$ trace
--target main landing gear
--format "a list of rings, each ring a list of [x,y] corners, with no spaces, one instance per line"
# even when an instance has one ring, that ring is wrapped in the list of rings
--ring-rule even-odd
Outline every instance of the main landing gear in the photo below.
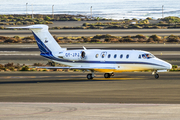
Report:
[[[159,73],[158,75],[157,71],[153,71],[152,75],[154,75],[155,79],[158,79],[159,77]]]
[[[104,76],[104,78],[111,78],[109,77],[114,76],[114,73],[105,73]]]
[[[91,72],[93,73],[87,74],[87,79],[89,80],[93,79],[95,75],[94,76],[94,71]],[[109,77],[114,76],[114,73],[105,73],[104,76],[104,78],[111,78]]]
[[[94,78],[94,72],[93,70],[91,74],[87,74],[87,79],[90,80]]]
[[[92,74],[87,74],[87,78],[88,80],[93,79],[93,78]]]

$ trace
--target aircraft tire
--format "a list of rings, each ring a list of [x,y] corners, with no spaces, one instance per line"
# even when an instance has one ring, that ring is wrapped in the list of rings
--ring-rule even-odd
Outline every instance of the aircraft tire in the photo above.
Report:
[[[109,73],[105,73],[104,76],[104,78],[110,78],[111,74]]]
[[[87,74],[87,78],[88,80],[93,79],[92,74]]]
[[[159,74],[155,73],[157,74],[154,75],[157,80],[159,78]]]

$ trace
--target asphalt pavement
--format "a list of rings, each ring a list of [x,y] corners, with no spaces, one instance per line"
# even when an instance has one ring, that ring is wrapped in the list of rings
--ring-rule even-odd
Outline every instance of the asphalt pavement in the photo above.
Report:
[[[55,102],[86,103],[162,103],[180,104],[180,76],[179,72],[159,73],[160,77],[159,79],[155,79],[150,72],[139,72],[119,73],[115,73],[114,77],[107,79],[103,78],[103,73],[96,73],[96,77],[92,80],[87,80],[86,75],[89,73],[75,72],[0,72],[0,92],[1,90],[0,98],[0,102]]]
[[[155,34],[161,36],[168,36],[172,34],[175,35],[179,35],[180,33],[180,29],[109,29],[95,29],[75,30],[77,29],[71,30],[67,30],[68,29],[64,30],[49,30],[52,35],[60,36],[64,37],[65,36],[94,36],[98,34],[103,34],[101,35],[109,34],[115,36],[125,36],[129,35],[131,36],[141,34],[146,36],[150,36]],[[22,36],[20,37],[32,36],[32,32],[29,30],[0,30],[0,36]]]

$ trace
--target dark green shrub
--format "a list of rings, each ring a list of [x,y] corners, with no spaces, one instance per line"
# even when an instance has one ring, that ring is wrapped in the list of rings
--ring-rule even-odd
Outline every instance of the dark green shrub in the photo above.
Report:
[[[87,23],[83,23],[82,27],[83,26],[87,26],[91,24]]]
[[[100,42],[100,40],[98,39],[91,39],[91,42]]]
[[[13,67],[13,63],[8,63],[3,66],[7,67]]]
[[[23,66],[21,70],[22,71],[28,71],[29,69],[29,67],[27,66]]]
[[[9,67],[9,70],[14,71],[14,67]]]
[[[46,16],[44,20],[48,21],[52,19],[48,16]]]
[[[180,40],[180,38],[179,37],[174,35],[170,35],[167,39],[167,42],[179,42]]]
[[[17,43],[19,41],[14,38],[8,38],[8,39],[3,42],[6,43]]]
[[[0,65],[0,69],[4,68],[4,67],[1,63]]]
[[[89,38],[84,38],[84,42],[90,42],[91,40],[91,38],[87,37]]]
[[[134,20],[138,20],[135,18],[131,19]]]
[[[34,63],[33,66],[43,66],[43,64],[41,63]]]
[[[153,41],[159,41],[157,42],[162,41],[161,37],[156,35],[151,35],[153,36],[150,36],[148,40],[153,39]]]
[[[148,20],[152,20],[153,19],[149,17],[145,18]]]
[[[170,17],[164,17],[166,18],[162,19],[168,23],[180,23],[180,18],[178,17],[172,16],[168,16]]]
[[[146,39],[146,36],[142,35],[138,34],[140,35],[136,35],[135,38],[141,38]]]
[[[178,65],[172,65],[172,69],[177,69],[178,67]]]

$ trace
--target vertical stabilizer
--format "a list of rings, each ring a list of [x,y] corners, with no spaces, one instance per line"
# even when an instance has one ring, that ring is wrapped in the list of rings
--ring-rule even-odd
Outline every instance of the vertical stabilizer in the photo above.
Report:
[[[23,28],[32,30],[34,36],[37,42],[39,48],[42,54],[43,53],[50,53],[63,50],[53,37],[49,32],[48,30],[48,26],[46,25],[30,25],[32,26],[20,27],[7,27],[10,28]]]
[[[60,46],[49,32],[48,30],[48,26],[46,25],[33,25],[32,28],[29,29],[32,30],[34,36],[37,42],[39,48],[41,52],[41,53],[45,53],[55,51],[60,51],[61,47]],[[42,29],[34,28],[33,27],[33,26],[35,27],[39,27]]]

